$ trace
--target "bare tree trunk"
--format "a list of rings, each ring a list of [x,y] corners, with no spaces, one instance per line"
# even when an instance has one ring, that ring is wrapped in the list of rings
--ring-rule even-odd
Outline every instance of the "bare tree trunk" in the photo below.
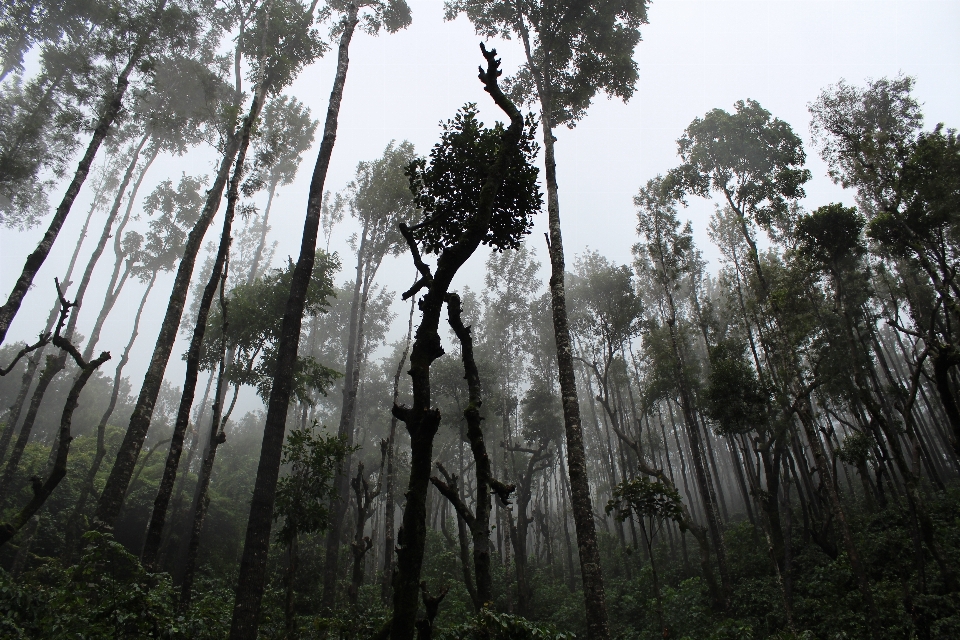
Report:
[[[293,371],[296,362],[306,292],[314,266],[324,184],[336,137],[338,118],[348,66],[349,45],[358,21],[356,5],[350,4],[344,21],[339,46],[337,70],[329,102],[323,137],[311,184],[299,258],[292,277],[290,293],[285,310],[281,337],[277,350],[277,366],[270,396],[261,452],[240,568],[230,634],[231,640],[256,639],[262,597],[266,578],[266,563],[287,413],[290,401]]]
[[[105,106],[99,117],[91,139],[85,152],[78,165],[73,178],[44,235],[37,247],[28,257],[13,289],[7,300],[0,309],[0,344],[2,344],[8,329],[36,275],[51,250],[56,239],[88,174],[94,159],[122,107],[123,99],[129,83],[129,75],[139,63],[146,44],[141,37],[120,74],[113,92],[105,102]],[[158,17],[165,7],[166,0],[161,0],[157,12]]]
[[[262,81],[254,93],[249,112],[242,128],[240,147],[237,154],[235,166],[230,183],[220,242],[210,277],[203,292],[198,309],[196,323],[190,345],[187,352],[185,380],[169,451],[154,504],[141,555],[141,561],[147,570],[155,570],[169,503],[173,490],[198,381],[201,349],[206,329],[208,315],[221,278],[230,248],[232,227],[247,150],[252,130],[258,118],[267,88]]]
[[[159,145],[154,144],[133,185],[124,215],[113,234],[115,263],[103,302],[83,353],[85,359],[89,359],[98,342],[104,322],[112,310],[127,279],[130,265],[122,244],[122,233],[131,216],[133,206],[142,183],[147,172],[159,154]],[[121,269],[126,261],[128,267],[121,278]]]
[[[391,594],[394,563],[395,528],[394,463],[394,456],[396,449],[397,420],[396,416],[391,415],[391,421],[388,442],[387,456],[384,525],[384,546],[383,569],[381,584],[381,597],[385,604],[389,602]],[[411,297],[411,302],[405,346],[394,377],[393,398],[393,405],[399,404],[399,387],[400,377],[408,356],[411,344],[415,298]]]
[[[224,429],[225,420],[221,418],[226,389],[225,351],[228,320],[228,307],[225,297],[225,283],[227,276],[226,265],[220,277],[220,299],[222,322],[222,337],[219,349],[219,363],[216,390],[209,435],[195,490],[191,511],[193,518],[189,541],[184,549],[180,585],[181,590],[178,608],[180,612],[187,612],[191,601],[192,586],[204,520],[209,504],[209,498],[207,494],[218,447],[226,440]]]
[[[487,64],[486,71],[481,70],[480,77],[487,91],[502,110],[510,116],[511,124],[501,136],[497,159],[488,166],[476,210],[457,239],[443,250],[438,258],[435,274],[423,263],[417,243],[410,228],[401,223],[400,228],[422,277],[404,296],[409,298],[426,286],[427,292],[420,300],[422,318],[412,350],[410,372],[413,388],[413,406],[394,405],[393,412],[404,423],[411,437],[411,469],[408,487],[394,586],[393,616],[390,628],[390,640],[412,640],[417,625],[416,618],[419,602],[418,586],[424,591],[429,630],[439,599],[427,598],[425,585],[421,585],[420,580],[426,537],[426,505],[432,459],[432,444],[440,422],[440,411],[431,405],[430,370],[431,363],[443,354],[439,334],[439,320],[453,277],[476,250],[489,230],[496,196],[508,170],[508,152],[520,142],[524,124],[522,114],[497,86],[497,78],[501,73],[495,51],[488,51],[481,45]]]
[[[361,345],[362,306],[368,291],[364,284],[364,268],[366,261],[367,228],[364,224],[358,248],[353,297],[351,308],[340,418],[338,428],[338,436],[346,439],[348,446],[353,444],[353,421],[359,382],[359,365]],[[327,536],[321,605],[331,610],[335,606],[337,579],[339,572],[339,553],[343,522],[349,501],[349,482],[348,475],[352,457],[348,454],[343,468],[335,479],[335,496],[332,502],[331,519]]]
[[[187,239],[158,337],[130,423],[99,501],[95,518],[106,527],[112,527],[122,507],[123,499],[152,418],[153,411],[163,380],[163,375],[175,342],[197,256],[207,229],[218,209],[234,157],[238,152],[241,140],[240,132],[236,132],[228,142],[223,154],[216,178],[210,190],[203,211]]]
[[[80,521],[90,494],[95,492],[94,482],[107,452],[105,442],[105,433],[107,424],[117,404],[122,377],[122,372],[129,359],[129,354],[138,335],[139,323],[148,297],[156,280],[156,274],[153,275],[142,297],[135,317],[133,329],[130,337],[116,368],[113,386],[109,403],[97,426],[97,450],[82,487],[78,500],[65,525],[65,540],[62,555],[63,564],[68,565],[72,560],[76,547],[77,539],[80,534]]]
[[[552,117],[553,106],[549,88],[540,82],[537,88],[541,106],[549,227],[549,251],[551,266],[550,289],[560,388],[564,419],[572,505],[582,574],[586,614],[588,640],[602,640],[609,637],[609,630],[602,573],[587,472],[583,434],[565,297],[565,262],[561,231]],[[528,36],[524,31],[523,36],[528,66],[536,68],[532,55]]]

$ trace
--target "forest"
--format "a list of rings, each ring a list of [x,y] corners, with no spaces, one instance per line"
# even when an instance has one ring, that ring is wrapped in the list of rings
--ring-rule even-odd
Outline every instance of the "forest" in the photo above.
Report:
[[[927,121],[917,78],[894,67],[876,78],[832,79],[804,98],[806,122],[789,123],[749,96],[703,110],[669,133],[671,163],[633,180],[630,224],[613,224],[598,204],[585,224],[612,245],[586,246],[570,222],[580,202],[558,186],[574,163],[568,150],[601,102],[626,103],[644,89],[639,57],[658,9],[647,0],[445,0],[442,19],[469,25],[472,62],[456,72],[473,84],[417,147],[393,120],[383,151],[352,164],[334,152],[363,131],[349,123],[349,94],[364,75],[350,56],[409,31],[415,14],[405,0],[7,0],[0,8],[0,234],[16,261],[4,256],[0,314],[0,638],[301,638],[401,640],[959,638],[960,618],[960,142],[951,124]],[[389,61],[390,73],[409,77],[432,72],[413,59]],[[826,182],[839,197],[814,201]],[[385,101],[431,100],[415,92],[391,98]],[[629,255],[610,250],[615,239],[626,239]]]

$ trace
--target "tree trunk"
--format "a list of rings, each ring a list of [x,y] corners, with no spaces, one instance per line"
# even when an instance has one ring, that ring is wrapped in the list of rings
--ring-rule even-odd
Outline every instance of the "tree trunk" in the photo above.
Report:
[[[551,105],[549,97],[541,94],[541,125],[543,129],[544,154],[549,222],[549,252],[551,265],[550,288],[560,387],[565,426],[567,456],[573,513],[576,531],[585,603],[588,640],[601,640],[609,637],[609,632],[602,573],[587,472],[586,458],[566,306],[564,281],[565,265],[561,231],[553,131],[551,121]],[[533,64],[528,55],[528,64]]]
[[[104,226],[102,234],[87,263],[77,289],[64,336],[66,340],[72,340],[82,303],[93,272],[110,236],[110,232],[121,205],[123,193],[129,183],[135,168],[141,151],[149,136],[144,135],[135,149],[118,189],[113,205]],[[50,382],[66,365],[67,351],[61,351],[53,360],[49,360],[31,400],[31,404],[18,440],[15,450],[0,482],[0,497],[6,490],[29,438],[37,412]],[[84,359],[90,359],[88,354]]]
[[[247,284],[251,285],[260,272],[260,264],[266,243],[266,237],[269,229],[268,222],[277,186],[277,182],[273,180],[270,184],[267,204],[265,208],[261,225],[261,234],[251,265],[247,278]]]
[[[208,441],[199,473],[191,510],[193,516],[188,545],[184,549],[180,585],[181,590],[178,608],[182,614],[188,610],[191,601],[192,587],[203,524],[209,503],[208,491],[217,449],[226,439],[223,429],[225,422],[221,417],[226,388],[225,351],[228,309],[224,293],[226,274],[226,268],[221,275],[220,288],[220,302],[223,322],[222,331],[223,336],[219,349],[219,363],[216,389]]]
[[[65,525],[65,539],[62,560],[65,566],[71,563],[76,548],[77,540],[80,534],[80,521],[90,494],[95,492],[94,482],[107,452],[105,442],[105,433],[107,424],[117,404],[122,377],[122,372],[129,359],[129,354],[138,335],[139,324],[146,301],[156,280],[156,274],[153,275],[142,297],[135,317],[133,329],[130,337],[116,368],[111,396],[108,405],[97,426],[97,450],[82,487],[78,500]]]
[[[99,501],[95,517],[105,527],[112,527],[122,507],[123,499],[152,418],[154,408],[163,380],[163,375],[175,342],[196,260],[206,231],[219,207],[232,162],[239,149],[241,138],[240,132],[236,132],[227,143],[216,178],[210,190],[203,211],[187,239],[158,337],[130,423]]]
[[[365,250],[367,239],[367,224],[362,230],[357,252],[357,260],[353,296],[351,308],[340,418],[338,429],[338,436],[346,439],[348,446],[353,442],[353,419],[359,380],[360,340],[359,335],[363,319],[361,313],[361,300],[367,293],[364,287],[364,278]],[[335,606],[337,579],[339,572],[339,553],[343,522],[349,501],[349,482],[348,475],[352,456],[348,454],[343,468],[335,479],[335,495],[332,501],[331,518],[326,545],[326,553],[324,565],[322,606],[331,609]]]
[[[89,172],[90,167],[100,147],[122,107],[123,99],[129,83],[129,75],[138,63],[144,52],[144,44],[141,40],[135,48],[118,78],[114,89],[98,119],[94,132],[86,150],[78,165],[73,178],[44,235],[37,247],[28,257],[13,289],[7,300],[0,309],[0,345],[4,341],[7,331],[36,275],[49,253]],[[157,13],[162,12],[167,0],[161,0]]]
[[[350,4],[339,43],[337,71],[329,102],[322,141],[310,188],[300,253],[291,282],[291,288],[284,315],[281,338],[277,350],[277,366],[271,391],[260,457],[241,563],[230,633],[231,640],[253,639],[257,636],[261,601],[265,585],[267,556],[286,419],[290,401],[293,372],[297,357],[306,292],[314,266],[324,184],[336,137],[338,118],[348,66],[349,45],[358,21],[356,5]]]
[[[148,571],[155,570],[169,503],[173,490],[195,394],[199,373],[199,360],[209,312],[221,278],[230,248],[233,220],[239,195],[239,188],[252,129],[258,117],[267,88],[262,84],[255,90],[249,112],[242,127],[240,147],[237,154],[235,166],[230,183],[220,243],[211,274],[200,301],[193,336],[187,352],[185,380],[169,451],[148,527],[140,560]]]
[[[394,563],[395,523],[394,468],[394,456],[396,449],[397,417],[392,415],[388,440],[386,478],[384,524],[385,535],[384,544],[383,571],[381,583],[381,597],[385,605],[389,602],[391,594]],[[393,405],[399,404],[399,387],[400,377],[407,359],[411,344],[415,298],[411,296],[411,302],[405,346],[394,377],[393,398]]]
[[[130,266],[129,262],[122,278],[120,273],[127,257],[122,246],[122,233],[131,216],[132,208],[135,202],[140,187],[147,172],[159,154],[159,145],[154,144],[133,185],[124,215],[114,234],[114,245],[115,263],[100,311],[92,329],[83,353],[84,359],[89,359],[98,342],[103,325],[107,317],[112,310],[127,279]]]

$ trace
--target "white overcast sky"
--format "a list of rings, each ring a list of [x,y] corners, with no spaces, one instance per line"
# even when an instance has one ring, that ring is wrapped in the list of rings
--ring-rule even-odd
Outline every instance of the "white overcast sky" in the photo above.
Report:
[[[854,84],[902,73],[916,77],[915,95],[923,105],[927,129],[939,122],[960,128],[960,0],[843,1],[787,0],[658,0],[649,6],[649,22],[634,56],[640,68],[636,93],[627,104],[600,96],[575,130],[558,130],[557,156],[561,216],[568,264],[585,248],[597,249],[618,263],[628,262],[635,237],[632,197],[645,181],[677,164],[675,141],[692,119],[714,108],[732,109],[735,100],[752,99],[789,124],[807,142],[808,166],[814,173],[803,204],[810,209],[836,200],[852,204],[852,196],[831,183],[809,140],[807,106],[823,88],[843,78]],[[413,25],[401,33],[374,38],[358,32],[354,39],[336,146],[325,188],[338,191],[352,178],[357,162],[378,157],[390,140],[409,140],[425,155],[438,137],[438,123],[452,116],[464,102],[478,102],[486,123],[501,117],[476,78],[480,40],[465,17],[445,23],[440,0],[411,0]],[[52,303],[52,278],[63,273],[86,211],[82,194],[8,334],[8,341],[35,337]],[[296,183],[283,189],[271,215],[272,238],[279,242],[276,261],[297,256],[310,177],[317,148],[306,155]],[[156,336],[173,276],[158,281],[127,373],[137,393]],[[305,70],[288,92],[309,105],[316,119],[324,116],[335,67],[335,48],[326,58]],[[28,254],[42,235],[43,228],[24,233],[0,229],[0,294],[7,296]],[[146,195],[160,179],[187,174],[212,174],[212,152],[199,150],[182,158],[158,160],[140,194]],[[120,356],[139,297],[133,286],[125,292],[106,328],[100,345]],[[705,232],[713,204],[694,200],[682,215],[692,220],[698,244],[716,269],[715,256]],[[78,330],[89,334],[112,261],[109,252],[98,267],[99,285],[90,290]],[[385,263],[380,280],[394,291],[404,289],[414,271],[407,255]],[[485,249],[474,256],[453,286],[481,288]],[[352,276],[347,238],[354,230],[348,220],[336,230],[331,247],[341,253],[345,267],[338,280]],[[510,42],[494,43],[508,72],[522,60],[519,44]],[[178,343],[166,375],[173,385],[182,386],[184,344]],[[543,261],[544,212],[530,241]],[[206,240],[218,238],[219,220],[214,220]],[[88,238],[80,259],[82,266],[95,239]],[[261,406],[251,396],[237,412]],[[402,333],[398,319],[392,335]]]

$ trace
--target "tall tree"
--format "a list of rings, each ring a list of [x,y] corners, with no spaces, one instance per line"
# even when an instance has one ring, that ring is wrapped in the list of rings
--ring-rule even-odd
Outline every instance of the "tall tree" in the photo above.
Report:
[[[479,33],[488,37],[516,35],[523,44],[527,62],[507,85],[512,95],[525,100],[536,99],[540,106],[543,138],[549,222],[549,246],[551,266],[550,286],[557,346],[560,387],[566,428],[566,446],[588,623],[588,638],[607,638],[609,634],[601,569],[588,482],[579,405],[570,340],[564,286],[565,268],[561,229],[554,143],[554,129],[563,125],[572,126],[583,117],[598,91],[627,100],[633,93],[638,76],[633,52],[640,39],[640,26],[647,21],[647,0],[577,3],[527,2],[515,3],[498,0],[453,0],[445,3],[447,19],[465,12]]]
[[[188,8],[175,5],[167,9],[168,0],[155,0],[132,6],[130,12],[119,21],[115,48],[122,52],[117,57],[123,65],[113,88],[104,95],[91,138],[60,204],[38,246],[28,257],[12,291],[0,310],[0,344],[5,338],[7,331],[36,275],[49,253],[89,172],[92,163],[99,149],[121,111],[132,71],[141,67],[144,60],[149,60],[168,47],[190,47],[189,41],[196,35],[197,19]]]
[[[397,145],[389,142],[382,157],[374,161],[359,163],[355,177],[343,194],[338,194],[334,206],[345,209],[361,224],[361,230],[352,240],[357,258],[349,322],[349,333],[346,347],[345,372],[338,435],[353,443],[356,418],[356,403],[361,377],[361,362],[365,347],[364,331],[367,306],[372,286],[382,261],[388,254],[397,255],[403,248],[403,239],[397,229],[400,222],[408,222],[412,217],[414,209],[408,181],[403,172],[414,158],[414,146],[406,141]],[[349,499],[347,474],[341,473],[337,479],[337,505],[329,527],[324,575],[324,606],[334,606],[339,562],[339,550],[343,519]]]
[[[426,500],[431,468],[433,440],[440,423],[440,411],[431,405],[430,366],[443,353],[438,332],[440,316],[445,300],[452,304],[460,302],[448,294],[452,279],[482,242],[500,250],[517,248],[532,224],[532,216],[543,202],[536,182],[538,170],[530,164],[535,154],[532,117],[525,121],[514,103],[503,94],[496,80],[501,73],[495,51],[480,46],[488,65],[480,70],[480,80],[499,108],[510,117],[510,127],[482,128],[472,104],[462,109],[453,120],[444,125],[442,139],[431,152],[430,163],[420,159],[410,167],[411,187],[427,219],[415,226],[400,225],[421,278],[404,295],[405,299],[427,289],[420,301],[422,316],[412,351],[410,374],[413,385],[413,406],[394,405],[393,413],[404,423],[411,438],[411,469],[399,543],[390,636],[393,640],[413,639],[419,598],[418,590],[426,537]],[[421,257],[421,246],[426,253],[439,253],[435,274]],[[424,623],[429,632],[431,621]]]
[[[300,252],[291,282],[277,354],[276,368],[270,396],[261,452],[239,574],[230,636],[233,640],[256,637],[261,603],[266,575],[266,561],[280,460],[300,336],[306,291],[313,272],[326,175],[335,143],[340,109],[349,61],[349,46],[360,19],[360,10],[364,9],[364,29],[375,34],[382,28],[394,32],[410,24],[410,8],[401,0],[387,4],[382,2],[336,4],[331,7],[340,11],[341,17],[334,28],[334,33],[339,35],[337,69],[329,102],[321,144],[310,187]]]

